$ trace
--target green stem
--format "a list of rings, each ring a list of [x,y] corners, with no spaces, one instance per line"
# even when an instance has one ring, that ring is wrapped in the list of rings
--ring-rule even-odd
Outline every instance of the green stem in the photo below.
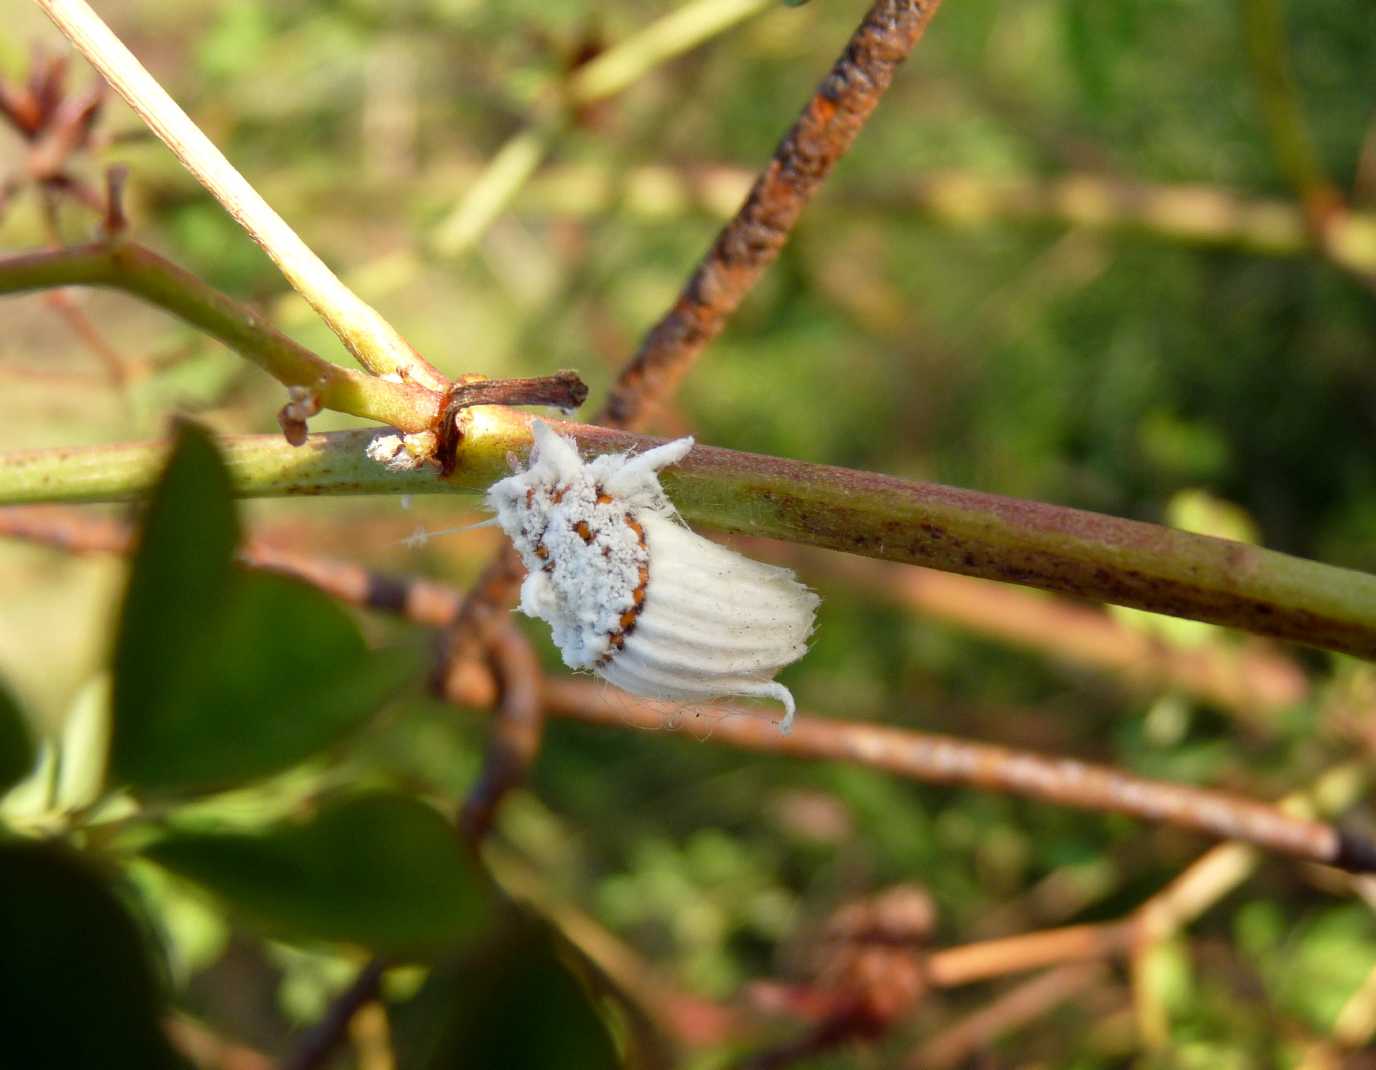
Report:
[[[102,242],[0,259],[0,295],[71,285],[95,286],[121,290],[156,305],[212,335],[286,385],[300,385],[317,391],[323,407],[370,419],[411,432],[429,428],[437,417],[442,396],[417,385],[390,382],[332,364],[272,328],[259,315],[143,246],[123,242]]]
[[[36,0],[39,5],[74,46],[275,263],[286,279],[312,306],[358,360],[375,375],[392,374],[442,392],[450,381],[419,356],[381,315],[348,288],[254,189],[84,0]]]
[[[499,151],[436,230],[430,243],[434,252],[445,257],[459,256],[479,240],[536,172],[555,141],[570,126],[572,110],[619,94],[658,66],[693,49],[735,25],[771,7],[777,0],[694,0],[635,33],[576,71],[562,88],[561,110],[514,135]]]
[[[1338,206],[1341,198],[1325,173],[1305,120],[1297,86],[1291,68],[1284,16],[1277,0],[1244,0],[1241,9],[1244,36],[1266,126],[1277,162],[1309,211],[1325,212]]]
[[[664,485],[686,519],[725,530],[813,545],[1025,585],[1227,626],[1376,659],[1376,577],[1229,541],[1062,507],[873,474],[699,446],[685,461],[664,473]],[[485,407],[467,411],[457,470],[445,481],[433,467],[393,473],[363,453],[374,432],[345,432],[311,437],[305,447],[293,448],[274,436],[228,437],[223,445],[240,494],[251,496],[480,492],[509,471],[507,457],[529,450],[528,418],[504,408]],[[141,444],[44,450],[0,456],[0,503],[104,501],[132,499],[148,487],[157,473],[163,444]],[[654,440],[591,426],[556,423],[589,454],[644,448]]]

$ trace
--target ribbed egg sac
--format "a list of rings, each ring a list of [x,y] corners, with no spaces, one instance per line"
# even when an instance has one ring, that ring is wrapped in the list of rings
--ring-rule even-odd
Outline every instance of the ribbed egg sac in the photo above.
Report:
[[[791,570],[757,562],[699,536],[669,516],[653,512],[640,513],[649,548],[650,577],[644,605],[625,644],[598,673],[613,684],[633,693],[673,699],[702,700],[726,696],[765,697],[782,702],[786,714],[779,728],[788,730],[796,708],[790,691],[772,679],[780,669],[804,655],[820,598],[796,580]]]
[[[534,444],[528,468],[492,485],[486,499],[529,571],[520,598],[522,612],[550,623],[554,641],[569,669],[590,669],[621,689],[643,696],[688,701],[740,696],[774,699],[785,707],[779,729],[787,732],[796,711],[790,690],[772,679],[778,671],[805,654],[819,599],[787,569],[756,562],[694,534],[678,518],[658,481],[658,470],[682,461],[694,447],[692,438],[679,439],[636,454],[609,454],[584,462],[574,441],[536,419],[531,426]]]

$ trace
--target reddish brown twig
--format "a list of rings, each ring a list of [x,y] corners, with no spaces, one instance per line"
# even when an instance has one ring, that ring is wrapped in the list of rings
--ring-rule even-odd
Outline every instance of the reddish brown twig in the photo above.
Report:
[[[456,618],[463,600],[461,594],[451,588],[415,578],[402,579],[366,569],[356,564],[288,551],[256,539],[242,549],[239,558],[246,565],[299,578],[350,604],[399,615],[431,627],[445,627]],[[132,537],[127,523],[70,509],[35,507],[0,509],[0,534],[53,546],[75,553],[128,552]]]
[[[566,412],[576,409],[586,400],[588,389],[576,372],[563,370],[549,376],[536,378],[492,379],[465,377],[453,384],[446,393],[436,427],[437,442],[436,454],[443,475],[450,475],[457,465],[457,452],[462,437],[461,414],[463,409],[480,405],[534,405],[554,407]]]
[[[1124,920],[1106,923],[1069,926],[957,946],[934,952],[927,959],[927,979],[935,987],[956,987],[1024,971],[1073,962],[1092,961],[1123,954],[1131,948],[1138,932],[1137,918],[1131,916]]]
[[[1043,973],[1009,990],[990,1003],[944,1030],[922,1045],[904,1065],[911,1070],[941,1070],[958,1065],[1005,1034],[1026,1025],[1060,1005],[1109,981],[1110,974],[1100,963],[1082,963],[1062,966]]]
[[[446,633],[432,685],[436,695],[459,700],[476,692],[487,696],[491,678],[483,653],[503,648],[504,610],[525,572],[516,551],[508,544],[495,555],[457,610]],[[491,726],[488,744],[480,777],[463,815],[466,836],[475,844],[490,826],[496,807],[510,786],[520,782],[537,757],[543,734],[544,714],[543,703],[533,677],[531,685],[538,691],[532,698],[525,695],[525,683],[514,683],[515,714],[504,724],[499,721]],[[496,699],[495,690],[485,705],[491,705]]]
[[[497,807],[506,794],[523,781],[538,752],[543,726],[543,711],[540,692],[541,669],[526,638],[512,627],[495,630],[488,644],[489,659],[498,682],[500,697],[492,719],[481,774],[465,801],[460,817],[460,830],[470,843],[479,843],[491,826]]]
[[[599,422],[622,428],[643,428],[654,408],[671,392],[702,351],[722,330],[727,320],[779,252],[804,208],[859,132],[939,6],[940,0],[879,0],[871,8],[842,53],[777,149],[734,218],[725,226],[668,313],[651,330],[613,388]]]
[[[12,176],[9,192],[13,192],[25,180],[35,183],[46,193],[66,193],[97,211],[102,210],[104,202],[100,194],[70,172],[69,167],[73,157],[91,148],[95,139],[95,128],[103,106],[106,88],[103,82],[97,82],[84,92],[71,94],[66,85],[67,59],[35,50],[23,85],[12,85],[0,80],[0,116],[28,145],[22,176]]]
[[[748,710],[727,706],[703,708],[685,722],[671,704],[629,698],[577,679],[545,679],[544,692],[548,713],[588,722],[650,729],[693,730],[696,719],[712,725],[711,741],[745,749],[803,758],[849,761],[919,780],[1004,792],[1066,806],[1127,814],[1139,819],[1176,825],[1213,836],[1245,841],[1271,851],[1355,871],[1376,871],[1376,844],[1323,822],[1293,817],[1270,805],[1216,791],[1146,779],[1107,767],[932,734],[800,714],[791,734],[782,737],[769,721]]]
[[[373,958],[361,969],[350,986],[332,1000],[321,1020],[304,1035],[293,1054],[283,1061],[279,1070],[318,1070],[326,1064],[344,1038],[354,1017],[365,1006],[378,998],[386,965],[382,958]]]

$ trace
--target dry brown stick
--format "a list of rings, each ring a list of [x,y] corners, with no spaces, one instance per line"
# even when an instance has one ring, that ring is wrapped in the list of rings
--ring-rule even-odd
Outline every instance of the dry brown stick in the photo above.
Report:
[[[1073,962],[1102,960],[1126,952],[1133,944],[1137,928],[1136,920],[1130,916],[1121,921],[1054,928],[1016,936],[961,945],[932,952],[927,959],[927,979],[933,986],[942,988],[957,987],[1024,971]]]
[[[1029,1023],[1069,1000],[1109,981],[1108,971],[1099,963],[1075,963],[1051,969],[1011,989],[980,1009],[965,1017],[924,1043],[904,1064],[910,1070],[942,1070],[955,1066],[1004,1035]]]
[[[499,701],[495,707],[480,775],[466,799],[460,817],[460,830],[468,841],[475,844],[480,843],[489,829],[502,799],[523,781],[538,752],[543,726],[544,714],[540,691],[541,668],[528,640],[514,628],[495,629],[488,644],[488,656],[500,689]]]
[[[704,707],[687,720],[672,704],[630,698],[585,681],[549,678],[543,685],[548,714],[599,724],[705,733],[709,725],[711,741],[750,750],[802,758],[848,761],[918,780],[1008,793],[1066,806],[1126,814],[1140,819],[1171,824],[1213,836],[1247,842],[1267,850],[1354,871],[1376,871],[1376,844],[1324,822],[1294,817],[1273,806],[1217,791],[1146,779],[1108,767],[943,736],[856,722],[843,722],[801,713],[791,734],[781,737],[768,720],[737,706]]]
[[[642,428],[656,406],[668,396],[780,251],[804,208],[859,132],[939,6],[940,0],[879,0],[871,8],[831,70],[782,141],[733,219],[725,226],[667,314],[653,327],[611,391],[599,422],[619,428]]]
[[[288,551],[256,539],[240,550],[239,558],[245,565],[297,577],[350,604],[406,617],[420,624],[442,628],[453,621],[464,599],[455,589],[415,578],[401,579],[365,569],[354,563]],[[93,516],[78,510],[46,507],[0,508],[0,534],[56,547],[74,553],[126,553],[133,537],[129,525],[121,520]]]
[[[379,998],[386,965],[383,959],[375,957],[362,967],[352,983],[330,1003],[320,1021],[306,1033],[293,1053],[281,1063],[279,1070],[319,1070],[327,1064],[338,1045],[342,1043],[356,1014],[365,1006]]]
[[[462,437],[459,417],[463,409],[480,405],[537,405],[555,407],[566,413],[576,409],[586,400],[588,389],[576,372],[562,369],[553,375],[538,378],[492,379],[477,377],[465,377],[454,383],[446,393],[437,424],[437,443],[435,453],[443,475],[449,476],[458,464],[457,451]]]

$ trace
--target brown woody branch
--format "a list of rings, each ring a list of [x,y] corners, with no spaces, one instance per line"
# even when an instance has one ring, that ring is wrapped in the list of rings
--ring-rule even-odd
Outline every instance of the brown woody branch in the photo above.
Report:
[[[939,6],[940,0],[879,0],[871,8],[842,53],[777,149],[734,218],[725,226],[669,311],[651,330],[611,391],[598,422],[621,428],[642,428],[654,410],[672,391],[782,249],[795,223],[836,162],[849,148]]]
[[[1014,987],[985,1006],[958,1021],[923,1044],[904,1064],[906,1070],[944,1070],[958,1065],[1005,1034],[1026,1025],[1060,1005],[1109,982],[1111,974],[1099,962],[1062,964]]]
[[[1376,845],[1324,822],[1293,817],[1272,806],[1221,792],[1141,778],[1112,768],[927,733],[801,714],[791,734],[781,737],[768,721],[739,707],[721,706],[701,709],[696,716],[712,726],[710,741],[743,749],[809,759],[849,761],[916,780],[990,790],[1088,810],[1121,813],[1149,821],[1167,823],[1217,837],[1244,841],[1274,852],[1355,871],[1376,871]],[[651,729],[691,730],[671,704],[627,698],[581,680],[548,678],[543,688],[548,713],[589,723]]]
[[[530,644],[520,632],[506,628],[495,630],[489,645],[489,660],[500,691],[489,729],[489,737],[481,771],[463,806],[460,818],[460,830],[471,843],[479,843],[489,830],[501,800],[524,780],[538,753],[542,735],[544,712],[541,693],[541,669]]]
[[[586,399],[589,390],[576,372],[563,369],[552,376],[495,380],[475,377],[467,377],[454,383],[446,393],[437,427],[436,455],[443,475],[449,476],[457,467],[457,453],[462,435],[459,417],[464,409],[479,405],[535,405],[555,407],[565,412],[577,409]]]
[[[343,1040],[354,1017],[368,1004],[379,999],[386,962],[380,958],[372,958],[359,972],[352,983],[330,1003],[323,1018],[303,1036],[292,1055],[283,1061],[278,1070],[318,1070],[327,1065],[335,1050]]]

